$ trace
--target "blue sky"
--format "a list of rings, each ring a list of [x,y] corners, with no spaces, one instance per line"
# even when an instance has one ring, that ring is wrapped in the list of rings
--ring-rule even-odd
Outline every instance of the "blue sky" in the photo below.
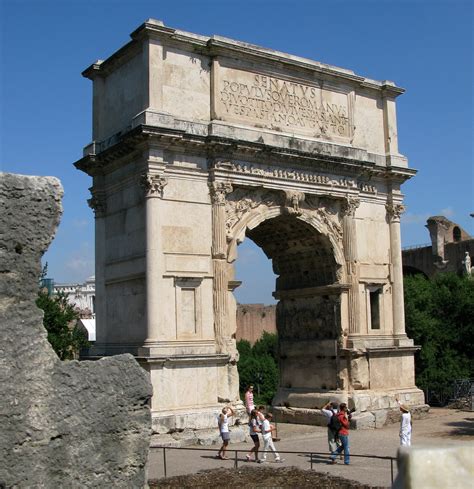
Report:
[[[49,275],[58,282],[81,281],[94,272],[93,215],[86,202],[91,179],[73,167],[72,163],[81,157],[82,148],[91,141],[91,82],[81,77],[80,72],[97,59],[104,59],[128,41],[130,33],[147,18],[161,19],[169,26],[206,35],[218,34],[354,70],[358,74],[380,80],[391,79],[408,91],[398,99],[399,150],[408,157],[410,166],[419,170],[418,175],[404,185],[407,209],[402,222],[403,245],[429,242],[429,237],[424,225],[430,215],[444,214],[473,234],[473,219],[468,216],[473,210],[473,9],[471,1],[450,0],[296,1],[223,1],[142,1],[98,0],[78,1],[0,0],[1,59],[1,111],[0,170],[31,175],[55,175],[64,185],[64,214],[55,239],[45,257],[49,265]],[[240,302],[270,302],[274,283],[270,261],[248,239],[241,245],[236,276],[245,282],[236,295]]]

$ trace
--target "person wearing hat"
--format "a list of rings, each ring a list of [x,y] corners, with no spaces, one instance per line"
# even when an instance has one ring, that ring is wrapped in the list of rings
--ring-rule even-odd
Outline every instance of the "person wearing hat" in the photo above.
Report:
[[[411,414],[408,407],[398,401],[401,413],[402,413],[399,437],[400,435],[400,446],[411,446],[411,435],[412,429],[411,418]]]

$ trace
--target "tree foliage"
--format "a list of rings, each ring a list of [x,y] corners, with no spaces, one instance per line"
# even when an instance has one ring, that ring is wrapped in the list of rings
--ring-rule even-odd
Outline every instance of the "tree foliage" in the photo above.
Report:
[[[79,315],[75,308],[68,302],[67,295],[61,292],[54,295],[50,295],[44,290],[40,290],[36,302],[37,306],[44,311],[44,316],[43,323],[48,335],[48,340],[61,360],[66,360],[73,359],[81,348],[88,346],[87,336],[83,331],[76,327],[76,323]]]
[[[278,386],[279,374],[277,355],[277,335],[265,332],[262,336],[253,346],[246,340],[240,340],[237,344],[240,357],[238,364],[238,368],[240,384],[240,390],[243,395],[248,385],[253,384],[255,387],[255,403],[270,404]]]
[[[417,384],[420,388],[442,386],[456,379],[474,377],[474,370],[472,360],[474,325],[474,281],[467,276],[460,277],[455,274],[447,273],[438,275],[431,281],[420,275],[405,277],[404,283],[405,299],[406,328],[408,336],[414,339],[416,345],[421,345],[422,349],[415,354],[415,369]]]

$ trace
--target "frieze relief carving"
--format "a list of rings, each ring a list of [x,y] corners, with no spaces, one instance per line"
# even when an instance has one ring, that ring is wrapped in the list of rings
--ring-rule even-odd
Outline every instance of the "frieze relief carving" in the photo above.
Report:
[[[258,176],[264,178],[291,180],[312,183],[319,185],[327,186],[332,188],[357,189],[362,192],[376,194],[377,190],[375,186],[371,185],[366,182],[360,182],[356,179],[352,178],[334,178],[328,175],[299,170],[291,170],[279,167],[266,166],[235,162],[227,160],[218,160],[213,163],[212,167],[216,169],[220,169],[248,175]]]
[[[285,190],[285,210],[287,214],[294,215],[301,215],[302,212],[300,208],[300,204],[305,200],[305,194],[302,192],[291,190]]]
[[[232,231],[235,225],[243,218],[244,214],[261,206],[268,208],[275,207],[283,207],[284,212],[288,214],[298,216],[304,213],[310,216],[314,216],[323,226],[323,233],[332,236],[338,241],[342,241],[342,228],[338,220],[338,206],[336,200],[312,195],[297,191],[291,190],[279,191],[267,190],[260,187],[252,189],[235,188],[233,192],[228,195],[226,203],[226,234],[229,242],[232,238]]]
[[[342,228],[338,220],[338,209],[336,200],[312,195],[307,195],[306,199],[306,203],[311,213],[315,215],[319,221],[325,225],[329,234],[333,235],[338,241],[341,241],[343,236]]]
[[[260,188],[252,189],[236,188],[228,197],[226,203],[226,230],[228,238],[230,238],[232,233],[232,229],[236,223],[240,220],[245,213],[262,205],[268,207],[277,206],[281,206],[283,202],[282,195],[275,191],[265,190]]]
[[[164,189],[168,182],[166,178],[159,175],[154,175],[147,173],[143,173],[140,177],[140,184],[145,191],[146,196],[151,197],[163,197],[163,193]]]

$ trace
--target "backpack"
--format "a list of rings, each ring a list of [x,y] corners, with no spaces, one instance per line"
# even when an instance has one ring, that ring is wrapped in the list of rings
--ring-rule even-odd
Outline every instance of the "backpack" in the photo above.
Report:
[[[330,430],[336,434],[337,434],[342,427],[341,421],[339,419],[337,414],[333,414],[329,422],[328,426]]]

